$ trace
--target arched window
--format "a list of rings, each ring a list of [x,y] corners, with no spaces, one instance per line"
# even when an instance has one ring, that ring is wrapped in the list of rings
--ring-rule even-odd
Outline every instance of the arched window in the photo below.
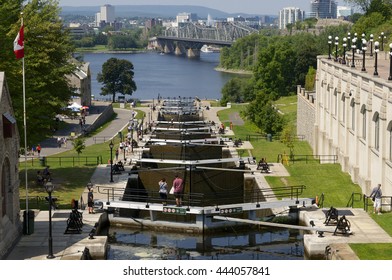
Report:
[[[375,124],[374,125],[374,147],[377,151],[379,150],[380,134],[380,122],[379,113],[377,112],[376,111],[373,117],[373,120]]]
[[[367,127],[366,110],[366,106],[364,105],[363,104],[361,108],[362,118],[362,137],[365,141],[366,139]]]

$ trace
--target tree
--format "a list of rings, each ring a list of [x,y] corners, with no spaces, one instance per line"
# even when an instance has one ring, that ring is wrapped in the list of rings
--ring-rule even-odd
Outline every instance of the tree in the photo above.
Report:
[[[80,155],[85,148],[86,148],[85,143],[85,139],[83,138],[75,138],[74,140],[73,138],[72,144],[74,147],[74,149],[77,153],[79,157]]]
[[[19,0],[11,1],[0,1],[0,14],[5,16],[0,19],[0,33],[3,34],[0,55],[0,69],[6,70],[9,88],[21,138],[24,134],[23,123],[23,93],[22,65],[21,60],[16,60],[13,51],[13,41],[21,26],[20,15],[23,9],[25,44],[25,72],[27,136],[28,145],[32,145],[50,133],[54,123],[55,115],[61,112],[61,108],[65,107],[73,94],[66,77],[76,68],[70,61],[74,49],[67,31],[63,29],[63,24],[59,17],[60,12],[57,1],[51,0],[44,1],[32,0],[28,2]]]
[[[101,95],[112,95],[112,101],[115,102],[116,93],[120,93],[126,95],[131,95],[137,89],[135,81],[133,80],[134,74],[133,70],[134,68],[132,63],[127,60],[114,58],[110,58],[103,64],[102,69],[102,73],[98,73],[97,78],[98,82],[103,83],[102,91]]]

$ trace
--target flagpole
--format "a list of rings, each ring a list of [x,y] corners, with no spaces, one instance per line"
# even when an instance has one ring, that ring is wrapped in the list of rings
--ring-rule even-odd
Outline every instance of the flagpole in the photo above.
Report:
[[[27,130],[26,111],[26,107],[25,86],[25,66],[24,57],[23,55],[22,62],[22,66],[23,86],[23,108],[24,128],[24,146],[25,150],[24,154],[25,158],[24,162],[25,174],[26,197],[26,211],[25,216],[26,230],[26,234],[31,234],[29,230],[29,207],[28,202],[29,198],[28,191],[28,180],[27,159]],[[21,26],[23,26],[23,12],[20,14],[22,15],[21,22]]]

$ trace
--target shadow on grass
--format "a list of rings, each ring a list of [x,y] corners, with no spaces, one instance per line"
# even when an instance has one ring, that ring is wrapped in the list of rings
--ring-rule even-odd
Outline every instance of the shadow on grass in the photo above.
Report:
[[[58,167],[49,169],[51,170],[52,183],[55,188],[51,196],[58,198],[57,204],[60,209],[70,209],[72,199],[79,200],[85,189],[86,184],[90,181],[91,177],[95,171],[96,165],[92,166],[74,167]],[[28,183],[27,192],[26,191],[25,170],[20,170],[20,203],[21,209],[26,209],[26,197],[28,197],[29,209],[37,209],[48,210],[48,204],[45,198],[48,195],[43,185],[37,183],[37,171],[42,171],[42,167],[36,168],[35,167],[28,169],[27,174]]]

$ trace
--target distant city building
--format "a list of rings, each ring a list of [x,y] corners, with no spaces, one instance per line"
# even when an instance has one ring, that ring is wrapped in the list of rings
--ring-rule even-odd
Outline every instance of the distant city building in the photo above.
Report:
[[[345,18],[350,17],[353,13],[353,9],[352,7],[344,6],[337,6],[337,17],[339,18],[343,18],[341,17]]]
[[[177,25],[178,23],[191,22],[196,22],[197,20],[197,14],[193,13],[187,13],[183,12],[185,13],[179,13],[176,17]]]
[[[289,24],[293,24],[298,21],[303,21],[305,16],[305,13],[298,8],[292,7],[288,7],[281,10],[280,9],[279,16],[279,29],[286,29],[286,26]]]
[[[337,5],[335,1],[331,0],[312,0],[310,6],[311,4],[311,11],[308,15],[308,17],[321,18],[319,19],[329,18],[336,19],[337,17]]]
[[[115,10],[114,6],[107,4],[100,7],[100,12],[95,14],[95,26],[101,28],[111,24],[109,23],[114,23],[115,21]]]
[[[106,23],[110,23],[115,21],[115,10],[114,6],[107,4],[103,6],[101,6],[100,11],[101,16],[100,17],[101,21],[105,21]]]

